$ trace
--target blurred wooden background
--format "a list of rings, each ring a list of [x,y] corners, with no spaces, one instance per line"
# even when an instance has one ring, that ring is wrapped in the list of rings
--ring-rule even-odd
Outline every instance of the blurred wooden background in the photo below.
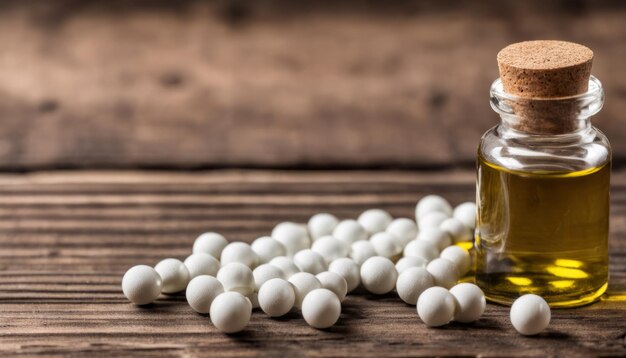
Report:
[[[430,168],[471,167],[480,135],[499,120],[488,104],[488,86],[497,76],[495,57],[499,49],[511,42],[528,39],[563,39],[583,43],[595,50],[594,74],[603,81],[607,95],[606,107],[594,121],[612,139],[617,167],[626,161],[626,5],[618,1],[484,1],[478,2],[404,1],[380,2],[263,1],[23,1],[0,2],[0,170],[16,170],[67,168],[192,168],[237,167],[318,168],[364,167]]]

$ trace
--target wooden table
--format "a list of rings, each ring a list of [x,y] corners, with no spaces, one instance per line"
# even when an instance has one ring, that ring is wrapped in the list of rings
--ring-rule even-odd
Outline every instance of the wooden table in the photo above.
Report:
[[[375,296],[359,291],[347,298],[338,324],[326,331],[311,329],[296,312],[279,319],[269,319],[261,312],[255,312],[247,329],[240,334],[226,335],[217,332],[207,317],[193,313],[182,296],[163,297],[150,307],[141,309],[129,303],[121,293],[120,282],[125,270],[135,264],[153,265],[165,256],[183,258],[189,254],[195,235],[207,230],[219,231],[232,240],[250,241],[269,232],[276,223],[287,220],[303,222],[316,212],[329,211],[343,218],[354,217],[366,208],[381,207],[396,216],[412,216],[415,202],[425,193],[440,193],[456,204],[474,198],[474,175],[471,171],[422,173],[412,172],[323,172],[221,171],[174,174],[165,172],[77,172],[0,175],[0,356],[17,354],[78,356],[93,355],[127,356],[132,355],[293,356],[519,355],[523,356],[626,355],[626,174],[615,173],[611,225],[611,280],[608,294],[599,302],[583,308],[553,311],[553,320],[548,330],[536,337],[522,337],[514,331],[508,320],[508,308],[489,304],[484,317],[472,325],[453,324],[437,329],[426,328],[418,319],[414,307],[403,304],[394,294]]]

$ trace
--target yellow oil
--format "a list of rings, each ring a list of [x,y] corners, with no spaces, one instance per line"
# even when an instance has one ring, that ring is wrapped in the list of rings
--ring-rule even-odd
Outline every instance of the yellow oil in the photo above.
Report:
[[[484,291],[487,299],[497,303],[510,304],[521,294],[532,293],[542,296],[552,307],[574,307],[590,303],[599,298],[607,288],[608,276],[609,189],[610,179],[610,162],[602,166],[575,172],[553,171],[532,171],[526,172],[512,171],[491,163],[479,156],[478,165],[478,221],[475,240],[476,258],[476,282]]]

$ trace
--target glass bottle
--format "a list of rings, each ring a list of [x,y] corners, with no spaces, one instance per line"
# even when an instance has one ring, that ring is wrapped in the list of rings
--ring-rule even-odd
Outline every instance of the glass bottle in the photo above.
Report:
[[[606,136],[590,123],[590,118],[602,108],[604,95],[600,81],[592,76],[586,93],[569,97],[552,99],[521,98],[505,92],[499,79],[491,85],[490,96],[491,106],[501,117],[501,122],[483,135],[478,151],[477,172],[477,224],[475,244],[476,254],[476,280],[490,301],[509,305],[523,293],[539,294],[553,307],[572,307],[587,304],[597,299],[606,290],[608,280],[609,193],[611,150]],[[534,121],[527,121],[530,112]]]

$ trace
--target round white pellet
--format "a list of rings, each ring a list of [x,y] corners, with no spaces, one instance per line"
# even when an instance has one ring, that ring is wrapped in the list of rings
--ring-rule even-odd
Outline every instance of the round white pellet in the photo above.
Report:
[[[547,303],[542,297],[532,294],[527,294],[516,299],[511,307],[510,314],[511,323],[518,332],[524,335],[534,335],[539,333],[542,331],[550,324],[551,314],[550,308]]]
[[[201,275],[192,279],[189,283],[186,290],[186,299],[192,309],[197,312],[203,314],[209,313],[212,302],[218,295],[224,292],[224,289],[222,285],[215,277],[206,275]]]
[[[355,220],[350,219],[341,221],[334,229],[332,235],[347,246],[351,245],[355,242],[362,240],[367,240],[368,235],[365,229]]]
[[[241,331],[246,327],[250,319],[252,311],[252,305],[250,300],[239,292],[229,291],[231,292],[225,292],[217,296],[213,301],[210,308],[210,317],[212,322],[216,328],[225,333],[235,333]]]
[[[440,229],[448,233],[452,239],[454,243],[464,242],[472,240],[472,230],[467,227],[459,220],[455,218],[449,218],[440,224]]]
[[[290,277],[288,280],[292,285],[295,293],[295,298],[294,307],[300,309],[303,300],[306,295],[311,291],[318,288],[321,288],[321,284],[317,278],[313,275],[307,272],[299,272]]]
[[[477,285],[470,283],[461,283],[452,287],[449,292],[455,297],[455,302],[456,306],[454,320],[459,322],[466,323],[472,322],[478,320],[484,312],[486,304],[486,300],[483,292]]]
[[[296,266],[291,257],[280,256],[270,260],[269,264],[274,266],[282,270],[284,274],[284,277],[288,279],[290,277],[294,274],[300,272],[300,269]]]
[[[408,256],[400,259],[396,264],[396,269],[398,272],[398,274],[402,274],[406,269],[413,267],[417,267],[426,268],[428,261],[422,257],[414,256]]]
[[[417,303],[417,312],[419,317],[427,326],[436,327],[444,325],[448,323],[453,319],[455,311],[455,298],[450,294],[448,290],[442,287],[432,287],[425,290],[419,297]]]
[[[388,226],[393,220],[392,216],[384,210],[380,209],[369,209],[360,214],[357,221],[366,231],[370,235],[385,231]]]
[[[277,317],[282,316],[289,312],[293,308],[295,301],[295,295],[293,287],[288,281],[279,278],[275,278],[264,283],[259,290],[258,295],[259,306],[265,313],[271,317]]]
[[[467,228],[474,229],[476,225],[476,204],[472,202],[466,202],[459,205],[454,209],[453,213],[453,217],[457,219],[463,223]]]
[[[162,293],[174,293],[179,292],[185,289],[190,279],[189,272],[183,262],[174,258],[168,258],[158,262],[154,269],[160,276],[162,280]]]
[[[397,238],[397,242],[399,246],[403,249],[409,242],[416,238],[417,234],[417,227],[416,222],[412,220],[407,218],[397,218],[390,223],[386,230],[386,232],[393,234]]]
[[[416,216],[417,222],[422,217],[431,212],[441,212],[447,215],[448,217],[452,215],[453,210],[449,203],[443,198],[439,196],[435,195],[427,195],[418,202],[416,206]]]
[[[254,252],[249,244],[244,242],[233,242],[224,247],[222,252],[220,261],[222,265],[225,265],[236,262],[241,263],[251,268],[253,268],[257,266],[259,262],[259,256]]]
[[[316,277],[319,281],[322,287],[331,291],[336,294],[340,301],[344,300],[347,293],[347,283],[345,279],[340,275],[336,273],[328,271],[326,271],[316,275]]]
[[[366,290],[374,294],[384,294],[390,292],[395,286],[398,274],[392,261],[385,257],[375,256],[366,260],[361,267],[360,271],[362,284]]]
[[[373,235],[369,240],[372,244],[377,255],[389,258],[392,258],[398,255],[402,252],[402,248],[397,243],[398,239],[392,234],[385,232],[380,232]]]
[[[343,243],[332,236],[328,235],[317,239],[312,245],[311,250],[317,252],[324,258],[327,263],[329,263],[334,260],[341,257],[346,257],[348,254],[348,247]]]
[[[206,253],[210,255],[219,260],[223,249],[228,243],[227,239],[220,234],[213,232],[206,232],[197,237],[193,245],[193,253]]]
[[[151,303],[160,295],[162,288],[162,279],[155,269],[146,265],[137,265],[129,269],[124,275],[122,281],[122,290],[125,296],[133,303],[137,305],[143,305]]]
[[[306,249],[310,247],[310,240],[307,231],[302,225],[291,222],[283,222],[274,227],[270,236],[283,244],[287,252],[286,256],[292,256],[298,251]]]
[[[335,324],[339,318],[341,313],[341,305],[340,301],[334,293],[328,289],[320,288],[321,289],[316,289],[307,294],[302,304],[302,314],[304,319],[310,326],[319,329],[323,329],[328,328]]]
[[[220,262],[211,255],[206,253],[200,252],[201,253],[196,253],[189,256],[185,259],[184,264],[189,271],[190,279],[192,279],[198,276],[203,275],[215,276],[220,268]]]
[[[433,243],[429,241],[419,240],[414,240],[406,244],[408,245],[404,248],[403,255],[406,257],[414,256],[423,258],[430,261],[439,257],[439,251],[437,247]]]
[[[364,240],[366,241],[360,241],[354,242],[351,246],[350,252],[350,256],[358,265],[362,265],[366,260],[377,255],[376,251],[373,245],[370,241]]]
[[[275,266],[270,264],[262,264],[253,270],[253,274],[255,283],[255,289],[258,291],[262,285],[266,282],[271,279],[278,278],[285,279],[284,274],[282,270]]]
[[[339,221],[334,215],[326,213],[320,213],[315,215],[310,218],[307,225],[310,236],[313,241],[325,236],[331,235],[336,226],[338,225]]]
[[[419,241],[428,241],[434,244],[437,248],[440,251],[451,245],[452,241],[450,235],[446,232],[437,228],[428,228],[419,232],[417,239]]]
[[[434,280],[430,273],[425,268],[417,267],[410,267],[399,275],[396,284],[396,290],[400,298],[406,303],[412,305],[416,305],[419,296],[427,289],[434,286]]]
[[[268,236],[264,236],[253,241],[251,245],[252,250],[256,253],[259,258],[259,264],[267,263],[276,257],[281,256],[286,256],[287,251],[284,245],[278,241],[273,238]]]
[[[327,264],[324,258],[318,253],[309,249],[305,249],[298,252],[294,255],[293,260],[294,264],[301,270],[299,271],[308,272],[315,275],[326,270],[327,268]]]
[[[461,277],[465,275],[469,271],[471,264],[471,258],[469,252],[465,249],[458,246],[454,245],[446,248],[441,252],[440,257],[448,260],[453,262],[456,266],[458,272]]]
[[[437,286],[444,287],[448,289],[456,284],[459,278],[459,275],[455,264],[449,260],[441,258],[438,258],[434,260],[429,262],[426,268],[433,277]]]
[[[418,226],[420,231],[431,228],[438,228],[443,222],[449,218],[449,216],[443,213],[439,212],[432,212],[426,215],[419,219]]]
[[[223,266],[218,272],[217,278],[223,286],[225,291],[235,291],[247,296],[255,290],[255,282],[253,273],[249,267],[239,262],[233,262]]]
[[[334,272],[342,276],[346,280],[348,292],[350,292],[356,288],[360,283],[360,269],[356,262],[350,258],[340,258],[335,260],[330,264],[328,269],[330,272]]]

